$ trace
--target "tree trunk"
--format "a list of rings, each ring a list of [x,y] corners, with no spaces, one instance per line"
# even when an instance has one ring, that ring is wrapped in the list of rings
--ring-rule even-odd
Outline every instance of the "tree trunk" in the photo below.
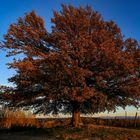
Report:
[[[82,121],[80,115],[80,105],[76,103],[74,103],[73,106],[73,110],[72,114],[71,125],[76,128],[80,128],[82,124]]]

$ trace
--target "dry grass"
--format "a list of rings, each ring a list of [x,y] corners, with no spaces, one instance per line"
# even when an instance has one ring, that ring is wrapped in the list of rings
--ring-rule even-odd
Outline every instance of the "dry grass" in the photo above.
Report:
[[[137,118],[137,120],[131,119],[108,119],[94,118],[85,117],[83,118],[82,119],[85,125],[86,124],[92,124],[99,125],[112,126],[119,127],[134,128],[140,128],[140,118]]]
[[[134,128],[134,120],[109,119],[109,120],[102,119],[96,118],[82,118],[83,123],[88,125],[85,125],[81,128],[77,129],[67,126],[70,122],[70,118],[62,119],[56,119],[52,118],[44,119],[36,119],[33,114],[29,113],[31,112],[26,112],[18,110],[14,112],[13,112],[9,110],[5,110],[2,116],[4,117],[0,120],[0,140],[25,140],[23,139],[30,140],[71,140],[122,140],[139,140],[140,138],[140,130],[132,129],[120,128],[121,127],[129,127],[133,126]],[[137,129],[139,129],[140,124],[140,120],[138,118],[137,123]],[[113,126],[118,126],[116,127],[111,127]],[[19,128],[23,128],[24,129],[19,129]],[[6,129],[4,128],[8,128],[8,130]]]
[[[140,130],[131,129],[123,128],[117,127],[119,128],[109,126],[95,125],[88,125],[88,137],[92,137],[96,138],[100,140],[139,140],[140,138]]]
[[[14,112],[7,109],[8,110],[5,110],[1,116],[3,116],[4,117],[0,119],[0,128],[5,128],[18,127],[16,126],[23,127],[27,127],[44,128],[50,128],[58,126],[67,126],[70,122],[70,118],[60,119],[55,118],[41,119],[36,119],[34,115],[30,112],[27,112],[19,110],[14,111]],[[137,118],[136,123],[134,119],[105,119],[95,118],[83,117],[82,120],[84,124],[104,125],[107,126],[123,127],[132,128],[140,128],[140,119],[138,119]]]
[[[3,112],[3,118],[1,118],[0,124],[0,128],[4,128],[19,127],[38,127],[38,123],[36,119],[32,113],[30,112],[26,112],[18,110],[14,111],[14,112],[7,109]]]
[[[27,130],[25,129],[21,131],[14,130],[10,131],[6,131],[2,132],[0,130],[0,140],[22,140],[62,140],[139,140],[140,138],[140,130],[129,129],[116,127],[103,126],[97,125],[88,125],[79,129],[60,127],[50,128],[44,129],[38,128],[40,129],[34,129],[32,128]]]
[[[34,115],[30,112],[27,112],[19,110],[14,111],[14,112],[10,110],[7,109],[3,111],[1,115],[3,117],[1,118],[0,119],[0,129],[9,129],[15,127],[26,127],[43,128],[50,128],[58,126],[67,125],[69,124],[70,119],[52,119],[54,118],[50,119],[49,118],[47,119],[36,119]]]

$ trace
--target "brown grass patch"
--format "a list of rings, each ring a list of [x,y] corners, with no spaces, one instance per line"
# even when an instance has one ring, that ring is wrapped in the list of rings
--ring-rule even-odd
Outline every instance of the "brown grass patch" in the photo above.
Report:
[[[14,111],[14,112],[10,110],[6,109],[3,114],[3,118],[1,118],[0,124],[0,128],[9,128],[17,126],[22,127],[38,127],[38,123],[36,119],[32,113],[30,112],[26,112],[18,110]]]

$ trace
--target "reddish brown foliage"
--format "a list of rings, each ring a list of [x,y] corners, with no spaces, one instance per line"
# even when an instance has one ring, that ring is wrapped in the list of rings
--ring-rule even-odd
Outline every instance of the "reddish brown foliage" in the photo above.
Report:
[[[53,111],[56,113],[63,107],[61,111],[66,112],[77,112],[77,116],[79,111],[86,113],[97,112],[108,110],[114,110],[118,106],[124,107],[127,105],[138,105],[140,94],[140,48],[137,41],[130,38],[124,39],[120,29],[118,27],[113,21],[104,21],[100,14],[89,7],[83,8],[82,7],[76,8],[69,6],[62,5],[62,12],[54,12],[54,17],[51,19],[53,24],[51,33],[48,33],[45,28],[43,20],[33,12],[27,14],[24,18],[20,18],[16,24],[12,24],[4,38],[5,38],[4,47],[10,51],[7,56],[15,56],[18,54],[24,54],[21,59],[16,59],[10,64],[10,68],[15,68],[18,73],[9,80],[17,85],[16,90],[17,95],[14,99],[14,103],[24,100],[23,104],[34,104],[38,107],[39,111],[47,111],[45,112]],[[38,96],[43,96],[44,98],[36,100]]]

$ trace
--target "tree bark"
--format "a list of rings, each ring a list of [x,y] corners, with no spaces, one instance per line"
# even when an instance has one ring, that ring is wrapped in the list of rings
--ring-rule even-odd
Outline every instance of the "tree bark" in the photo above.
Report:
[[[74,103],[73,106],[73,110],[72,114],[71,125],[76,128],[80,128],[82,124],[82,121],[80,115],[80,105],[76,103]]]

